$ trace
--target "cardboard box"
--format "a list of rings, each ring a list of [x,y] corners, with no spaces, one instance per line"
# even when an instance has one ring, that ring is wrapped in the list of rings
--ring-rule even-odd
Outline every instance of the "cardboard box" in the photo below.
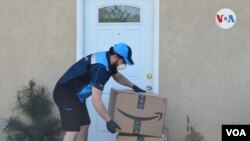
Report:
[[[120,134],[121,133],[125,133],[137,135],[144,135],[148,136],[161,137],[162,135],[164,124],[165,119],[167,102],[166,98],[164,98],[160,97],[155,94],[151,93],[147,93],[139,94],[132,91],[123,91],[112,88],[111,90],[109,102],[109,108],[108,110],[113,120],[117,122],[121,128]]]
[[[154,137],[140,136],[136,136],[122,135],[118,135],[117,137],[117,141],[168,141],[166,139],[158,137]]]

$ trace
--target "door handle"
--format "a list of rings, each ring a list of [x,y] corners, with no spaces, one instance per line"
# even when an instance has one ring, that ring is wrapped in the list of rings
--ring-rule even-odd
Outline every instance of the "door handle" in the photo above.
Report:
[[[146,77],[148,78],[146,79],[152,79],[152,74],[150,73],[148,73]]]
[[[149,90],[147,91],[152,90],[152,86],[146,86],[146,89]]]

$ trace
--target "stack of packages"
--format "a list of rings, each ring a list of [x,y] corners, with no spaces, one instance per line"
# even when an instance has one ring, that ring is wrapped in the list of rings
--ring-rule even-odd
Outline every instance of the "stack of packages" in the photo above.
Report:
[[[109,107],[108,109],[109,113],[113,119],[121,128],[117,137],[117,141],[167,141],[163,136],[163,132],[166,110],[167,102],[166,98],[159,97],[152,93],[136,93],[132,91],[125,91],[117,90],[112,88],[111,90],[109,102]]]

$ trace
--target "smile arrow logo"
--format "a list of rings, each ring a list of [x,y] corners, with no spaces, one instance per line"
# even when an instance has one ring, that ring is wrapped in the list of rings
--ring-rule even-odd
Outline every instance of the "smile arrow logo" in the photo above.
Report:
[[[125,116],[131,119],[136,120],[144,121],[151,120],[158,118],[159,118],[158,121],[160,121],[163,115],[163,113],[158,112],[154,113],[155,115],[156,116],[146,117],[139,117],[131,115],[125,112],[118,108],[116,109]]]

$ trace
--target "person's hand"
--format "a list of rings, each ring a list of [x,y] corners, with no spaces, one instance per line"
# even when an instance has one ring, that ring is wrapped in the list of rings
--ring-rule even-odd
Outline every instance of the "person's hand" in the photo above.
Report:
[[[141,92],[145,93],[146,91],[142,89],[135,85],[133,86],[133,90],[137,92]]]
[[[117,123],[115,121],[111,120],[107,122],[106,125],[107,128],[109,132],[114,133],[116,133],[116,129],[122,130],[121,129]]]

